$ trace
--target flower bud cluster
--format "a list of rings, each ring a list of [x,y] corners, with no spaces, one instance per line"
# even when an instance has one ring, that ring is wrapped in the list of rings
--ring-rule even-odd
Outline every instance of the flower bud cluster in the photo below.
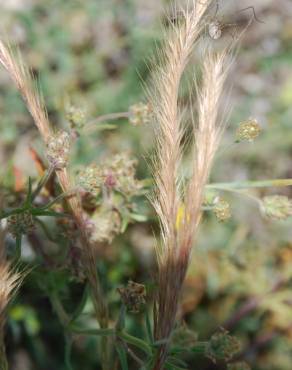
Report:
[[[84,110],[80,108],[74,106],[70,106],[67,110],[66,113],[66,117],[69,122],[70,122],[71,128],[76,129],[81,129],[84,127],[86,118],[86,115]]]
[[[79,185],[86,191],[95,196],[99,194],[103,186],[110,190],[115,190],[129,196],[133,196],[141,189],[141,185],[138,180],[135,179],[135,176],[137,161],[132,159],[126,154],[118,154],[111,158],[110,158],[100,165],[93,164],[88,167],[79,173]]]
[[[143,284],[139,284],[132,281],[129,281],[126,287],[120,288],[117,289],[117,290],[121,297],[122,302],[123,302],[129,311],[134,313],[138,313],[141,307],[141,306],[145,304],[146,292],[145,286]]]
[[[138,126],[146,124],[149,124],[151,121],[152,112],[150,104],[138,103],[133,105],[132,105],[129,110],[130,116],[129,120],[132,125],[134,126]]]
[[[222,329],[213,335],[209,341],[206,350],[206,356],[214,361],[219,360],[230,361],[234,355],[240,351],[241,347],[239,342],[237,338],[233,336],[229,335],[228,331]]]
[[[97,211],[93,215],[90,221],[89,230],[90,228],[90,238],[92,242],[102,242],[111,243],[113,239],[121,230],[121,219],[120,215],[116,210],[112,209],[103,209],[103,207],[99,207]]]
[[[58,132],[50,137],[47,143],[47,156],[49,163],[57,169],[61,169],[66,167],[69,159],[70,143],[71,143],[70,139],[70,135],[67,132],[63,131],[58,131]]]
[[[231,212],[230,205],[227,201],[220,197],[218,197],[215,203],[215,205],[213,209],[213,211],[216,217],[220,222],[224,222],[231,218]]]
[[[265,215],[269,218],[276,220],[284,220],[291,216],[292,216],[292,201],[288,197],[280,195],[270,195],[272,196],[267,196],[262,199],[261,205],[261,209],[264,215]]]
[[[250,141],[250,142],[256,139],[259,135],[261,131],[261,128],[256,119],[252,118],[251,118],[246,121],[241,122],[238,127],[236,133],[236,139],[239,141]]]
[[[24,211],[24,212],[12,215],[7,218],[7,227],[9,232],[15,237],[25,234],[29,234],[34,228],[34,222],[32,214],[28,211]]]

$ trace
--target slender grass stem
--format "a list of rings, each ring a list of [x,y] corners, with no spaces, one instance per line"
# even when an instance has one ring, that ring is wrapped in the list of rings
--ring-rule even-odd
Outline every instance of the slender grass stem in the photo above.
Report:
[[[236,182],[218,183],[214,183],[206,185],[207,190],[208,189],[216,189],[220,190],[237,189],[261,188],[266,187],[281,187],[292,186],[292,179],[273,179],[271,180],[249,181]]]
[[[36,189],[33,192],[31,196],[31,203],[35,199],[40,192],[43,187],[48,181],[55,170],[55,168],[54,166],[50,166],[47,171],[46,171],[44,175],[39,182]]]

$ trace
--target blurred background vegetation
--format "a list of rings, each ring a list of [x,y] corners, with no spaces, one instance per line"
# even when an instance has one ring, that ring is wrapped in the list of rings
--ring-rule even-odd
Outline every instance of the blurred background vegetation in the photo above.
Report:
[[[131,105],[145,100],[143,85],[149,74],[147,63],[161,37],[160,23],[165,21],[164,7],[169,2],[160,0],[0,0],[1,31],[13,45],[18,45],[40,84],[46,103],[51,122],[57,127],[68,128],[68,109],[72,106],[83,111],[87,122],[107,113],[128,111]],[[249,363],[254,370],[290,370],[292,366],[292,236],[291,221],[275,221],[263,218],[254,202],[240,195],[228,193],[223,196],[231,203],[232,217],[228,222],[220,223],[213,214],[206,213],[186,280],[180,313],[189,328],[195,331],[202,340],[209,337],[219,326],[225,326],[243,342],[243,349],[238,358]],[[225,136],[212,173],[212,182],[242,181],[292,177],[291,155],[292,149],[292,0],[274,0],[240,1],[221,1],[217,17],[224,23],[244,26],[252,17],[252,11],[239,11],[253,5],[257,15],[264,23],[253,22],[243,36],[231,75],[232,89],[228,95],[228,107],[232,107]],[[9,359],[13,370],[46,369],[64,369],[64,340],[63,331],[47,298],[40,287],[43,281],[64,284],[64,272],[51,272],[50,266],[40,265],[33,269],[10,308],[7,338]],[[100,268],[107,285],[107,295],[113,311],[117,310],[119,299],[115,289],[130,279],[143,283],[151,290],[154,267],[153,249],[155,244],[154,231],[158,229],[157,221],[146,197],[139,197],[137,201],[139,213],[147,217],[147,221],[131,224],[124,233],[100,251]],[[16,176],[37,177],[37,170],[29,151],[30,147],[42,154],[38,134],[17,91],[4,70],[0,74],[0,175],[2,186],[13,189]],[[133,126],[125,119],[97,124],[94,130],[79,137],[72,159],[72,167],[79,168],[93,161],[101,161],[113,154],[128,152],[138,160],[138,179],[145,179],[151,176],[145,159],[150,155],[153,142],[153,129],[152,125]],[[80,337],[76,340],[72,356],[76,369],[97,369],[96,339]],[[256,118],[262,127],[262,134],[252,143],[233,144],[237,124],[250,117]],[[251,191],[253,195],[260,197],[272,194],[292,195],[291,188],[262,188]],[[189,364],[190,369],[224,369],[223,365],[198,357],[195,364]],[[64,299],[79,301],[81,293],[77,283],[71,290],[64,292]],[[22,257],[29,263],[34,260],[34,254],[27,239]],[[128,321],[133,333],[140,334],[139,315]],[[206,39],[215,48],[228,41],[232,35],[227,34],[218,42]],[[48,253],[54,254],[54,245],[46,242]],[[86,319],[89,324],[91,319],[89,314]]]

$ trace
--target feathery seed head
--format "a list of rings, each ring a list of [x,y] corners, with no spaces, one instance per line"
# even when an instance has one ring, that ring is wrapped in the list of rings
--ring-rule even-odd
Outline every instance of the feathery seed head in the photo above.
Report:
[[[21,275],[18,273],[12,271],[8,262],[2,262],[0,265],[0,325],[3,324],[4,317],[3,316],[5,310],[8,304],[11,297],[16,290],[20,283],[21,279]]]
[[[221,329],[221,330],[213,335],[209,341],[206,350],[206,356],[213,360],[215,363],[217,359],[222,360],[229,361],[234,355],[240,351],[241,346],[237,338],[228,334],[229,333],[225,329]]]
[[[279,195],[270,195],[272,196],[267,196],[262,199],[261,205],[261,209],[264,215],[265,215],[269,218],[276,220],[284,220],[291,216],[292,216],[292,200],[285,196]]]
[[[7,226],[8,232],[9,232],[15,237],[20,236],[18,235],[29,234],[34,228],[34,222],[32,214],[28,211],[24,211],[24,212],[12,215],[7,218]]]
[[[238,127],[236,133],[236,139],[239,141],[249,141],[251,142],[256,139],[259,135],[261,131],[261,128],[257,120],[253,118],[251,118],[246,121],[241,122]]]
[[[131,105],[129,110],[130,116],[129,120],[132,125],[134,126],[138,126],[146,124],[148,124],[151,122],[152,114],[152,110],[150,104],[138,103],[133,105]]]
[[[118,293],[119,293],[124,304],[130,312],[134,313],[138,313],[140,310],[141,306],[145,304],[146,292],[145,286],[142,284],[136,283],[130,280],[127,285],[126,287],[120,288],[117,289]]]
[[[71,145],[70,135],[65,131],[59,131],[55,134],[50,136],[47,142],[47,156],[49,163],[57,169],[61,169],[66,168],[69,159],[70,143]]]

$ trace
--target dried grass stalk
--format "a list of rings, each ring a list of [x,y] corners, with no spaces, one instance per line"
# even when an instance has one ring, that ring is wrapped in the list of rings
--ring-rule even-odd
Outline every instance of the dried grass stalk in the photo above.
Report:
[[[43,101],[35,86],[32,75],[24,64],[19,54],[17,58],[9,47],[0,40],[0,62],[8,72],[11,78],[19,90],[26,104],[28,109],[31,114],[45,144],[47,144],[52,136],[52,132]],[[91,289],[96,316],[99,323],[102,328],[108,327],[108,312],[107,307],[102,290],[96,267],[96,255],[87,235],[85,222],[81,205],[79,198],[75,195],[67,198],[73,217],[80,232],[80,237],[83,249],[84,264]],[[56,174],[63,191],[70,193],[72,188],[74,188],[66,167],[56,169]],[[105,356],[107,350],[103,349],[103,355]],[[104,368],[106,368],[106,361],[104,357]]]
[[[181,141],[183,130],[181,123],[178,105],[179,86],[183,72],[189,60],[190,53],[202,29],[202,20],[211,1],[200,2],[194,1],[192,11],[181,11],[183,17],[177,25],[173,27],[172,34],[167,37],[161,56],[161,64],[154,76],[154,87],[149,95],[153,107],[154,115],[157,126],[157,154],[154,165],[154,177],[156,185],[156,192],[153,198],[153,204],[160,220],[162,233],[162,243],[157,246],[158,268],[158,293],[154,312],[155,340],[165,340],[159,350],[154,368],[156,370],[162,369],[166,359],[168,344],[175,322],[180,291],[186,274],[193,242],[198,225],[200,221],[204,188],[207,182],[212,162],[224,127],[218,120],[218,112],[222,90],[229,64],[226,50],[217,54],[206,52],[204,58],[202,83],[197,87],[198,99],[198,124],[194,126],[194,134],[193,141],[194,147],[192,159],[194,164],[192,176],[187,184],[183,186],[178,171],[182,155]]]
[[[6,310],[9,303],[13,296],[16,292],[20,285],[23,279],[24,275],[17,272],[12,269],[9,263],[6,259],[4,248],[4,233],[0,226],[0,370],[8,370],[8,366],[5,349],[4,336],[4,330],[6,319]]]
[[[32,74],[22,61],[20,55],[17,57],[13,54],[11,48],[0,40],[0,62],[8,72],[11,78],[17,87],[21,94],[26,104],[28,109],[32,116],[36,125],[45,141],[46,141],[50,135],[50,127],[46,110],[44,104],[43,99],[39,93],[36,93],[36,87],[33,81]]]

